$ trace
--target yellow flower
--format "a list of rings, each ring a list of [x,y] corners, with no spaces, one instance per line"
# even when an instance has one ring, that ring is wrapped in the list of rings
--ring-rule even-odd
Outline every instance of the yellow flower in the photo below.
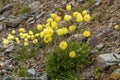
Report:
[[[50,27],[50,23],[51,24],[49,21],[48,23],[46,23],[45,27]]]
[[[38,23],[37,28],[39,31],[43,29],[43,27],[40,23],[39,25]]]
[[[55,19],[57,16],[57,14],[53,13],[52,15],[51,13],[51,18]]]
[[[44,36],[44,32],[40,32],[40,37],[43,38]]]
[[[84,21],[89,22],[91,18],[89,14],[86,14],[84,17]]]
[[[88,37],[92,34],[88,31],[84,31],[83,33],[84,37]]]
[[[79,13],[80,12],[73,12],[73,16],[76,18]]]
[[[53,22],[53,19],[52,18],[48,18],[47,21],[49,23]]]
[[[25,37],[29,34],[28,33],[24,33]]]
[[[67,5],[66,8],[67,11],[70,11],[71,9],[71,5]]]
[[[19,43],[20,45],[20,41],[19,38],[15,38],[15,39],[18,45]]]
[[[56,30],[57,35],[62,36],[60,35],[64,35],[68,33],[68,29],[64,27],[63,28]]]
[[[87,14],[87,10],[83,10],[82,13],[83,17],[84,16]]]
[[[68,33],[68,29],[64,27],[63,26],[62,31],[64,35]]]
[[[119,25],[115,25],[114,28],[114,29],[118,30],[119,29]]]
[[[24,28],[20,28],[18,31],[21,33],[24,33],[25,31],[25,29]]]
[[[29,39],[30,39],[31,36],[30,35],[26,35],[26,38]]]
[[[78,14],[76,18],[76,22],[82,22],[83,20],[83,18],[81,14]]]
[[[52,41],[52,37],[48,36],[50,35],[45,35],[44,38],[44,42],[47,43],[51,42]]]
[[[17,31],[13,30],[10,32],[14,35],[16,32]]]
[[[33,35],[33,31],[31,31],[27,32],[31,35]]]
[[[32,35],[29,37],[33,40],[35,37],[36,36]]]
[[[52,36],[53,35],[53,31],[52,28],[45,28],[44,31],[43,29],[44,35],[48,35]]]
[[[30,44],[28,42],[24,42],[24,46],[28,46]]]
[[[20,37],[21,39],[25,38],[25,34],[21,33],[20,32]]]
[[[57,22],[59,22],[61,19],[60,15],[59,17],[58,15],[54,20]]]
[[[56,31],[57,35],[61,36],[62,34],[63,36],[63,29],[57,29]]]
[[[70,27],[69,25],[69,30],[72,32],[74,32],[76,28],[76,26],[72,25]]]
[[[58,27],[58,23],[54,21],[51,23],[52,30],[53,29],[57,29]]]
[[[23,40],[26,42],[28,42],[28,39],[26,38]]]
[[[9,40],[13,40],[14,38],[14,36],[10,34],[9,33],[7,39]]]
[[[65,21],[69,21],[73,18],[69,15],[65,15],[64,18]]]
[[[34,44],[38,43],[38,41],[39,40],[35,39],[33,41]]]
[[[70,59],[71,58],[74,58],[76,55],[75,51],[71,51],[69,54]]]
[[[3,39],[3,44],[8,45],[9,44],[9,40],[7,39]]]
[[[59,47],[63,50],[65,50],[66,49],[68,45],[67,46],[67,42],[63,41],[61,43],[60,41]]]

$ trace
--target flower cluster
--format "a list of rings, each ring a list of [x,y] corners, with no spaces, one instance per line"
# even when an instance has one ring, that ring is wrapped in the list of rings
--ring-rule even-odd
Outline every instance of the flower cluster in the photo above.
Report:
[[[61,25],[63,26],[59,25],[59,22],[64,20],[66,24],[67,23],[68,23],[72,20],[73,20],[78,23],[85,21],[85,22],[89,22],[91,18],[90,15],[87,10],[83,10],[82,13],[76,11],[71,14],[73,15],[68,14],[64,15],[63,19],[60,15],[59,15],[55,13],[52,13],[48,19],[47,20],[45,24],[37,24],[36,28],[38,31],[39,32],[35,33],[31,30],[28,31],[23,28],[20,28],[18,31],[12,30],[10,35],[9,33],[6,39],[3,39],[3,44],[7,45],[8,44],[9,44],[11,40],[15,41],[18,45],[19,44],[23,43],[24,46],[28,46],[31,41],[34,44],[36,44],[40,41],[38,40],[42,40],[46,43],[48,43],[52,41],[54,33],[55,34],[59,35],[57,36],[62,36],[68,34],[68,32],[72,32],[71,33],[75,31],[76,29],[76,25]],[[60,43],[59,47],[63,50],[67,48],[67,42],[64,41],[60,42]],[[91,34],[90,32],[86,30],[86,31],[83,32],[83,34],[85,37],[89,37]],[[75,57],[75,52],[73,51],[72,52],[71,51],[69,55],[71,58]],[[67,11],[70,11],[71,9],[71,5],[67,5],[66,8]]]

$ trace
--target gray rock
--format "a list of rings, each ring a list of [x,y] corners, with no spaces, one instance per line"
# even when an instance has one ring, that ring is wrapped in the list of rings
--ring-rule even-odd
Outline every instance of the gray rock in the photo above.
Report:
[[[2,80],[13,80],[12,77],[12,76],[7,75],[9,76],[4,76]]]
[[[90,50],[91,55],[92,54],[95,54],[99,52],[97,51],[99,50],[94,49]]]
[[[4,68],[6,70],[12,70],[12,65],[5,65]]]
[[[35,1],[29,5],[29,8],[31,8],[33,12],[39,12],[40,1],[39,3],[39,1]]]
[[[77,2],[83,2],[85,0],[77,0]]]
[[[103,48],[102,50],[106,53],[111,53],[112,51],[113,50],[109,47],[107,48]]]
[[[4,16],[0,16],[0,21],[2,21],[6,18]]]
[[[12,43],[8,45],[3,45],[2,48],[6,50],[3,52],[2,51],[2,55],[4,55],[13,51],[14,47],[14,44]]]
[[[113,65],[117,64],[120,60],[117,59],[114,55],[114,53],[107,53],[103,54],[98,55],[97,59],[96,57],[96,64],[95,62],[96,66],[97,66],[101,68],[102,69],[103,69],[111,65]]]
[[[120,60],[120,54],[114,53],[114,56],[118,59]]]
[[[22,22],[23,21],[27,19],[29,19],[27,18],[31,15],[27,13],[24,14],[18,15],[18,16],[13,18],[13,17],[8,18],[7,20],[3,21],[3,24],[7,27],[5,28],[10,27],[18,27],[18,24],[19,26]]]
[[[34,24],[35,22],[35,20],[34,20],[29,23],[30,24]]]
[[[34,20],[34,17],[31,17],[26,21],[30,22]]]
[[[41,79],[42,80],[47,80],[47,73],[45,73],[40,77]]]
[[[40,14],[36,16],[36,19],[38,19],[44,15],[45,13],[46,12],[41,12]]]
[[[11,44],[10,47],[8,47],[5,51],[5,53],[12,52],[14,48],[14,44]]]
[[[101,43],[97,45],[96,46],[97,49],[102,49],[104,46],[105,45]]]
[[[108,29],[110,29],[114,26],[113,25],[114,20],[110,20],[109,22]]]
[[[102,0],[94,0],[96,1],[95,5],[98,6],[100,5],[101,1]]]
[[[8,45],[2,45],[1,47],[2,49],[6,49],[10,46]]]
[[[2,24],[1,23],[0,26],[0,32],[3,28]]]
[[[101,43],[106,37],[106,36],[112,32],[114,31],[110,29],[106,29],[108,30],[102,32],[98,34],[94,37],[92,38],[88,41],[89,45],[93,48],[97,45]]]
[[[7,4],[6,6],[1,9],[0,10],[0,14],[1,14],[6,10],[8,10],[14,6],[11,4]]]
[[[35,76],[36,73],[34,68],[30,69],[28,69],[28,74],[32,76]]]

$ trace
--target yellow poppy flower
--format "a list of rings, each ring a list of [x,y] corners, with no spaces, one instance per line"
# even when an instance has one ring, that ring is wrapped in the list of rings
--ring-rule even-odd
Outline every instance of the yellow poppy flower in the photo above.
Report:
[[[64,18],[65,21],[69,21],[73,18],[69,15],[65,15]]]
[[[72,32],[74,32],[76,28],[76,26],[72,25],[70,27],[69,25],[69,30]]]
[[[40,38],[43,38],[44,36],[44,32],[40,32]]]
[[[63,36],[63,29],[57,29],[56,31],[57,35],[61,36],[62,34]]]
[[[31,35],[33,35],[33,31],[31,31],[27,32]]]
[[[31,35],[30,38],[33,40],[35,37],[35,35]]]
[[[54,21],[51,23],[52,30],[53,29],[57,29],[58,27],[58,23]]]
[[[88,37],[92,34],[88,31],[84,31],[83,33],[84,37]]]
[[[9,34],[7,38],[9,40],[13,40],[14,38],[14,36],[10,34]]]
[[[52,41],[52,37],[48,36],[50,35],[45,35],[44,38],[44,42],[47,43],[51,42]]]
[[[63,26],[62,31],[64,35],[68,33],[68,29],[64,27]]]
[[[24,28],[20,28],[18,31],[21,33],[24,33],[25,31],[25,29]]]
[[[89,14],[86,14],[84,17],[84,21],[89,22],[91,18]]]
[[[15,38],[15,39],[18,45],[19,43],[20,45],[20,39],[19,38]]]
[[[43,29],[43,27],[40,23],[39,25],[38,23],[37,28],[39,31]]]
[[[83,18],[81,14],[78,14],[76,18],[76,22],[82,22],[83,20]]]
[[[71,51],[69,54],[70,59],[71,58],[74,58],[76,55],[75,51]]]
[[[52,18],[48,18],[47,21],[49,23],[53,22],[53,19]]]
[[[9,44],[9,40],[7,39],[3,39],[3,44],[8,45]]]
[[[82,13],[83,16],[87,15],[87,10],[83,10]]]
[[[25,34],[21,33],[20,32],[20,37],[21,39],[25,38]]]
[[[54,20],[57,22],[59,22],[61,19],[60,15],[59,17],[58,15]]]
[[[13,30],[10,32],[14,35],[16,32],[17,31]]]
[[[73,12],[73,15],[76,19],[77,17],[77,15],[81,13],[78,12]]]
[[[52,15],[51,13],[51,18],[55,19],[57,16],[57,14],[53,13]]]
[[[38,43],[38,41],[39,40],[35,39],[33,41],[34,44]]]
[[[66,8],[67,11],[70,11],[71,9],[71,5],[67,5]]]
[[[26,38],[23,40],[26,42],[28,42],[28,39]]]
[[[24,46],[28,46],[30,44],[28,42],[24,42]]]
[[[59,47],[63,50],[65,50],[66,49],[68,45],[67,46],[67,42],[63,41],[61,41],[59,45]]]

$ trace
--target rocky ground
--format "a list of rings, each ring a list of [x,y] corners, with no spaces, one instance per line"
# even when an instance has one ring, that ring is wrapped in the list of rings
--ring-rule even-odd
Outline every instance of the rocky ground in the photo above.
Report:
[[[120,28],[118,30],[114,29],[114,25],[118,25],[120,26],[120,0],[69,0],[6,0],[6,2],[0,2],[0,79],[3,80],[14,80],[15,78],[15,73],[18,68],[20,65],[19,61],[16,60],[14,56],[16,49],[21,48],[13,43],[9,44],[8,46],[2,44],[2,38],[6,36],[12,29],[16,29],[16,30],[20,27],[25,27],[23,28],[29,29],[34,28],[39,23],[45,23],[45,20],[49,17],[51,13],[55,13],[59,12],[60,16],[61,15],[65,14],[65,7],[67,4],[71,4],[73,8],[74,12],[76,10],[80,11],[86,9],[88,10],[91,15],[92,18],[90,22],[81,24],[81,26],[86,26],[80,29],[89,29],[92,35],[87,41],[87,42],[91,47],[91,53],[89,59],[90,59],[92,63],[91,65],[80,72],[82,74],[83,80],[119,80],[120,78],[120,63],[119,65],[120,59]],[[37,77],[42,80],[46,80],[46,75],[44,72],[44,63],[43,58],[44,60],[44,55],[47,51],[41,49],[41,50],[36,52],[36,55],[32,58],[25,60],[23,66],[25,66],[27,70],[27,71],[31,76],[32,77]],[[70,36],[70,39],[72,39],[76,41],[83,41],[84,39],[80,33],[73,35]],[[19,78],[15,79],[18,80],[18,79]],[[5,0],[0,0],[3,1]],[[43,75],[42,77],[40,76]]]

